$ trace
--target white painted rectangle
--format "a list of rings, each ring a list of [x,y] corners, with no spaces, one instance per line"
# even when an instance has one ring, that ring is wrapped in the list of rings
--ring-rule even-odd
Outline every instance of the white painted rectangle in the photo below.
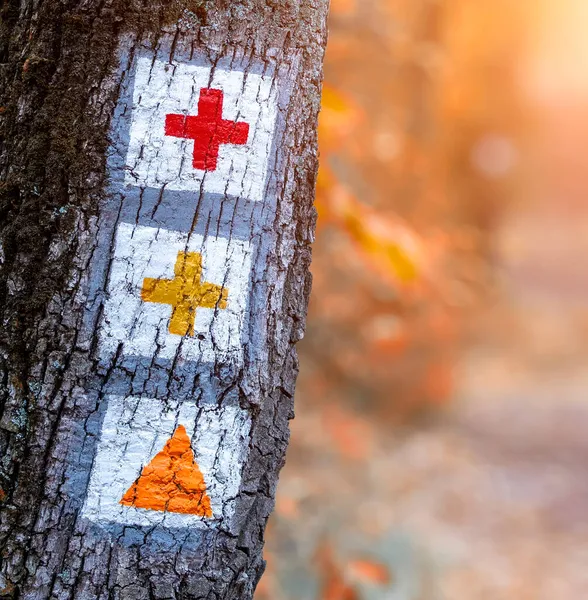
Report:
[[[222,519],[229,519],[234,513],[235,498],[238,492],[250,434],[251,422],[247,412],[239,407],[199,407],[190,402],[177,405],[151,398],[110,396],[92,469],[86,500],[82,510],[82,516],[98,523],[117,523],[142,526],[162,525],[168,527],[207,526]],[[204,477],[214,517],[209,518],[193,515],[157,511],[121,505],[119,501],[141,473],[143,469],[164,446],[179,425],[183,425],[192,442],[194,457]]]
[[[226,239],[122,223],[117,228],[113,258],[110,269],[103,319],[99,326],[100,353],[104,357],[111,357],[121,344],[123,356],[137,356],[170,360],[177,358],[189,361],[220,362],[229,358],[240,359],[243,351],[242,333],[244,326],[248,301],[252,255],[252,245],[246,241]],[[173,279],[175,266],[179,252],[197,252],[202,254],[203,281],[223,286],[228,292],[226,308],[197,308],[193,336],[183,336],[170,333],[169,328],[172,311],[171,305],[142,301],[141,292],[145,278]]]
[[[171,63],[140,56],[137,61],[134,83],[132,116],[126,161],[125,184],[189,191],[198,190],[241,197],[256,201],[263,200],[267,179],[268,167],[278,111],[277,94],[273,77],[239,71],[231,71],[185,63]],[[165,135],[165,121],[168,114],[197,115],[201,88],[220,89],[224,95],[222,117],[228,120],[249,123],[249,138],[245,145],[221,144],[216,171],[196,170],[191,163],[194,141]]]

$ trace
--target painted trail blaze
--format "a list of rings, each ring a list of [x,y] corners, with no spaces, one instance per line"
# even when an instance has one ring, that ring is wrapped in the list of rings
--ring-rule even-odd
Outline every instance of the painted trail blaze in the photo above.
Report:
[[[173,361],[176,356],[188,362],[214,362],[231,356],[239,359],[243,351],[242,334],[247,310],[252,249],[249,242],[162,229],[121,223],[117,230],[104,311],[105,318],[100,331],[101,352],[103,356],[112,356],[120,348],[123,356],[146,357]]]
[[[250,435],[251,417],[247,411],[238,406],[199,405],[194,399],[169,398],[163,399],[143,396],[109,395],[96,454],[94,458],[83,515],[91,520],[105,525],[114,523],[150,527],[160,525],[171,527],[207,527],[233,516]]]
[[[172,311],[169,327],[170,334],[183,336],[187,335],[194,336],[194,325],[197,307],[226,309],[228,292],[222,286],[202,281],[202,254],[194,252],[179,252],[174,270],[175,276],[174,280],[145,278],[143,284],[141,295],[143,301],[171,305]]]
[[[184,427],[180,425],[165,446],[143,470],[138,480],[132,484],[121,500],[121,504],[145,509],[197,515],[205,517],[212,517],[211,503],[206,491],[206,485],[199,467],[195,461],[189,438]]]
[[[170,69],[168,60],[154,60],[146,55],[137,58],[124,171],[125,183],[132,186],[192,192],[200,191],[242,198],[254,202],[265,200],[267,176],[278,115],[278,99],[274,76],[236,70],[228,70],[186,62],[178,62]]]
[[[231,519],[237,510],[243,468],[249,454],[252,424],[250,411],[242,406],[233,379],[242,371],[248,351],[262,340],[263,333],[251,333],[267,267],[256,275],[269,251],[276,195],[269,173],[278,153],[274,146],[279,111],[276,73],[270,69],[234,70],[209,65],[203,57],[170,62],[169,55],[145,52],[135,57],[112,126],[111,176],[112,202],[102,216],[102,251],[95,256],[104,261],[96,279],[95,310],[99,310],[97,355],[109,378],[100,415],[102,420],[82,514],[85,518],[102,525],[208,529]]]
[[[249,132],[249,124],[244,122],[236,122],[222,118],[223,108],[223,91],[216,89],[207,89],[203,88],[200,92],[197,116],[177,114],[167,114],[165,122],[165,135],[194,140],[193,159],[193,168],[212,172],[216,170],[219,152],[221,144],[228,144],[243,145],[247,143]]]

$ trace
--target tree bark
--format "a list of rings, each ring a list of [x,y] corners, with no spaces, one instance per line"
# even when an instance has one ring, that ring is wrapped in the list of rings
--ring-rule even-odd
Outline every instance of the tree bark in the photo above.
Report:
[[[316,136],[328,0],[4,0],[0,40],[0,598],[250,599],[265,567],[262,554],[265,523],[273,507],[276,484],[287,446],[297,367],[295,344],[303,335],[311,280],[309,270],[315,215],[313,204],[317,159]],[[173,437],[179,445],[187,434],[191,443],[178,460],[200,465],[212,509],[186,510],[195,495],[173,496],[183,486],[173,477],[171,495],[185,508],[174,510],[168,495],[163,509],[139,504],[139,491],[157,460],[172,464]],[[182,119],[196,113],[196,102],[180,107],[185,83],[205,76],[209,83],[185,92],[195,98],[199,88],[225,89],[220,114],[236,109],[211,135],[230,149],[217,152],[218,167],[205,147],[201,180],[191,179],[192,144],[197,168],[196,145]],[[140,259],[146,271],[173,250],[178,281],[194,266],[215,297],[187,310],[184,323],[174,300],[149,295],[147,276],[133,283]],[[175,131],[170,125],[158,144],[149,142],[163,132],[163,122],[142,129],[145,144],[137,146],[137,130],[159,110],[160,85],[167,86],[163,102],[178,101]],[[185,179],[153,174],[178,158],[164,153],[171,143],[186,151],[181,167]],[[159,310],[159,330],[143,324],[128,307],[136,300],[137,311]],[[249,129],[249,150],[236,162],[247,128],[234,123],[246,123],[248,113],[261,115]],[[109,508],[107,504],[119,482],[128,493]],[[221,271],[207,270],[206,261],[219,263]],[[127,467],[134,477],[121,483]],[[253,162],[257,151],[267,162]],[[160,273],[155,284],[167,281]]]

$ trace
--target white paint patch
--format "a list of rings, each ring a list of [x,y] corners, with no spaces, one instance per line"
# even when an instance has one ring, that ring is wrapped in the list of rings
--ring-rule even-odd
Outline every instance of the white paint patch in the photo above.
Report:
[[[82,516],[98,523],[117,523],[142,526],[162,525],[168,527],[207,526],[223,519],[229,519],[233,514],[250,435],[251,421],[247,412],[238,407],[218,407],[198,408],[193,402],[174,406],[169,402],[149,398],[108,396],[108,405],[92,470],[86,500],[82,510]],[[179,425],[183,425],[192,442],[195,459],[204,477],[213,513],[212,518],[150,510],[121,505],[120,500],[140,474],[142,470],[164,446]]]
[[[132,120],[126,163],[125,184],[186,191],[202,189],[208,192],[231,195],[258,201],[263,199],[266,185],[268,165],[278,112],[277,95],[272,77],[255,74],[246,74],[242,71],[229,71],[183,63],[177,64],[141,57],[137,61],[134,83]],[[225,144],[220,146],[216,171],[195,170],[192,163],[194,141],[165,135],[166,114],[197,115],[201,88],[219,89],[224,93],[222,119],[248,123],[249,135],[246,145]]]
[[[190,361],[221,362],[228,358],[241,358],[243,350],[242,332],[248,301],[252,248],[250,242],[211,237],[121,223],[117,230],[104,310],[104,317],[99,329],[100,349],[102,355],[108,357],[113,355],[121,344],[123,355],[153,357],[170,360],[176,357]],[[162,279],[174,279],[174,268],[180,252],[201,252],[203,270],[202,281],[222,286],[228,292],[226,308],[197,308],[193,336],[181,336],[169,332],[172,309],[171,305],[142,301],[141,294],[145,278]]]

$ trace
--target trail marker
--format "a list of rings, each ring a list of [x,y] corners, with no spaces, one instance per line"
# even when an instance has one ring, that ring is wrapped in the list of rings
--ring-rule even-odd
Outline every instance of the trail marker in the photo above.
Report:
[[[241,471],[248,451],[251,422],[248,412],[237,406],[199,406],[193,401],[184,402],[132,396],[128,397],[112,395],[106,398],[107,406],[82,515],[95,522],[150,526],[160,524],[170,527],[199,526],[232,517],[241,479]]]
[[[120,348],[124,356],[157,357],[170,360],[177,356],[187,360],[212,362],[242,355],[243,347],[242,335],[248,298],[252,248],[249,242],[166,230],[122,223],[118,226],[104,309],[104,318],[100,326],[101,352],[110,357]]]
[[[268,170],[278,111],[277,91],[272,76],[240,71],[231,71],[186,63],[171,65],[165,60],[138,57],[133,88],[133,103],[125,170],[125,184],[160,189],[209,192],[260,201],[264,199]]]
[[[188,335],[193,337],[195,316],[197,308],[226,309],[228,291],[221,286],[201,281],[202,273],[202,254],[195,252],[179,252],[174,270],[175,274],[175,279],[161,279],[145,278],[142,286],[141,297],[144,301],[171,305],[172,311],[169,327],[169,333],[182,336]]]
[[[259,294],[251,299],[253,261],[259,264],[268,253],[277,198],[268,183],[269,164],[274,164],[278,110],[277,73],[263,70],[229,70],[196,62],[171,62],[162,55],[140,54],[133,58],[130,81],[118,105],[113,127],[112,180],[112,205],[104,214],[100,251],[95,254],[104,268],[96,279],[95,306],[99,306],[98,354],[108,379],[100,409],[105,411],[81,516],[101,525],[188,527],[210,527],[231,518],[238,498],[243,465],[249,451],[251,414],[239,406],[239,393],[229,381],[243,363],[246,342],[258,343],[255,335],[249,338],[251,302],[259,302]]]
[[[123,505],[159,511],[192,514],[208,517],[212,517],[212,511],[203,476],[198,465],[194,462],[194,455],[184,426],[180,424],[166,444],[163,450],[157,454],[142,471],[140,477],[131,486],[120,501]]]
[[[221,90],[203,88],[200,92],[197,116],[187,116],[180,114],[166,114],[165,129],[165,135],[194,140],[193,163],[193,168],[208,171],[214,171],[217,167],[218,157],[221,144],[233,144],[242,145],[246,143],[249,135],[249,125],[244,122],[235,122],[222,119],[223,99],[224,94]]]

